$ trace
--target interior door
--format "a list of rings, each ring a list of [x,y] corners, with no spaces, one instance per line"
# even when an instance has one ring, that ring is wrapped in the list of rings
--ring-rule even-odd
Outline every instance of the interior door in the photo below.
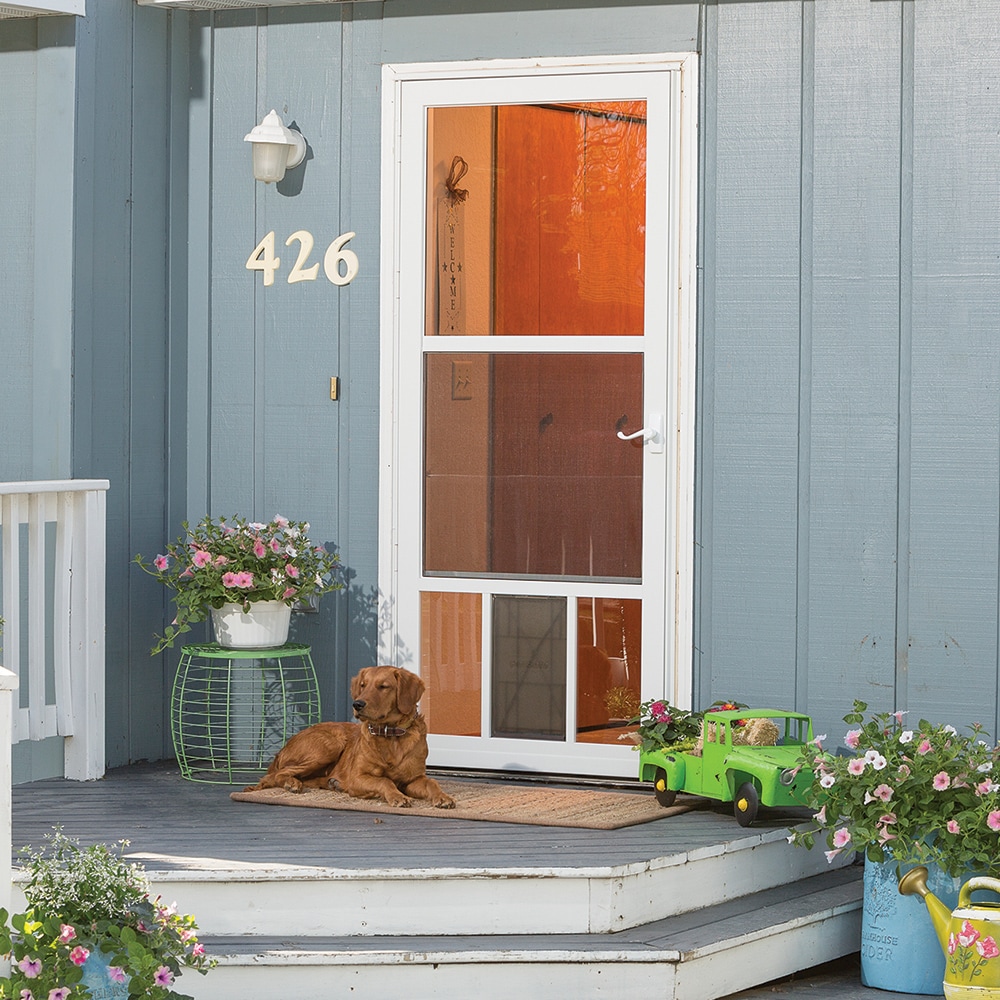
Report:
[[[542,72],[521,66],[507,75],[473,74],[460,82],[435,75],[389,80],[392,164],[384,252],[392,292],[384,298],[383,333],[392,364],[383,364],[383,394],[395,415],[384,435],[383,582],[387,657],[422,674],[433,764],[553,773],[634,776],[636,765],[626,724],[644,698],[665,696],[683,703],[690,662],[677,665],[677,492],[678,336],[679,193],[681,78],[678,65]]]

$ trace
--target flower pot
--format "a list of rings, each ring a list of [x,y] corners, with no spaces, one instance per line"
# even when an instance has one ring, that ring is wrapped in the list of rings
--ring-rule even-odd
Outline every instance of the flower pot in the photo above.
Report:
[[[262,601],[251,604],[249,612],[244,613],[242,605],[235,603],[225,604],[219,609],[212,608],[212,619],[217,642],[222,646],[230,648],[272,648],[284,645],[288,636],[291,610],[290,606],[280,601]]]
[[[123,982],[118,982],[111,978],[109,971],[110,956],[106,955],[102,952],[94,950],[89,955],[82,968],[83,975],[82,982],[89,990],[92,998],[100,998],[100,1000],[128,1000],[129,992],[128,988],[129,978],[126,974]]]
[[[864,892],[861,939],[861,980],[865,986],[907,994],[941,995],[945,970],[945,957],[923,900],[918,896],[901,895],[898,889],[897,864],[890,859],[880,864],[866,859],[864,866]],[[928,887],[950,910],[956,906],[962,879],[947,876],[937,865],[929,865]]]

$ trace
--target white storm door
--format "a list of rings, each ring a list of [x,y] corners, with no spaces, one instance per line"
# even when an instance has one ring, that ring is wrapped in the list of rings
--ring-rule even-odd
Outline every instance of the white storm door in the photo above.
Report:
[[[689,232],[693,208],[693,144],[682,127],[693,112],[693,57],[571,67],[554,63],[387,67],[384,150],[381,580],[387,629],[380,637],[387,660],[422,674],[433,765],[634,777],[638,760],[627,739],[627,721],[643,699],[663,696],[682,705],[690,699],[691,407],[693,390]]]

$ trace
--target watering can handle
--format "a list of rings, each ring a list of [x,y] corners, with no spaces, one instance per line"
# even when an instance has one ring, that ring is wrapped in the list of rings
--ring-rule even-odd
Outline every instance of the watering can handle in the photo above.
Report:
[[[1000,880],[994,878],[983,876],[971,878],[962,885],[959,892],[958,907],[962,908],[969,905],[971,893],[976,890],[983,889],[989,889],[996,893],[1000,894]]]

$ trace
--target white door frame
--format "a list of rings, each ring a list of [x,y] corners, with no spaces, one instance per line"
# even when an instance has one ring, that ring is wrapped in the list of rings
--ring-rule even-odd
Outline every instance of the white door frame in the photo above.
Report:
[[[668,212],[673,220],[669,306],[666,351],[669,410],[665,416],[667,484],[663,524],[656,527],[667,541],[664,562],[664,641],[662,671],[643,661],[644,697],[664,697],[680,707],[691,707],[692,692],[694,496],[695,348],[697,179],[697,54],[668,55],[434,63],[388,64],[383,67],[381,234],[379,529],[379,652],[381,661],[419,670],[419,642],[414,635],[401,636],[396,611],[401,584],[399,569],[399,463],[401,440],[413,440],[400,421],[400,393],[416,391],[421,374],[409,368],[401,372],[400,314],[402,187],[400,152],[402,92],[408,82],[424,80],[465,80],[633,72],[662,72],[672,74],[678,85],[671,87]],[[430,764],[452,762],[452,753],[434,751],[464,737],[432,737]],[[634,777],[636,762],[618,752],[615,765],[602,765],[604,772]],[[404,641],[413,654],[412,660],[400,661]],[[552,771],[560,770],[558,753],[552,758]],[[424,281],[423,270],[410,280]],[[470,349],[467,337],[460,349]]]

